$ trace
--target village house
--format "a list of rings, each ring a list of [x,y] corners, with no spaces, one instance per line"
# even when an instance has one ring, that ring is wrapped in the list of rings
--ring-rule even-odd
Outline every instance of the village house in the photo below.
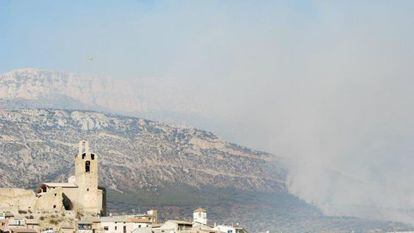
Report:
[[[190,222],[178,220],[168,220],[158,228],[153,230],[154,233],[191,233],[192,227],[193,229],[193,224]]]
[[[193,213],[193,222],[194,224],[198,224],[207,225],[207,214],[206,210],[202,208],[197,208]]]
[[[38,232],[38,231],[32,228],[28,227],[27,222],[28,221],[24,218],[19,216],[17,217],[11,216],[7,216],[5,219],[1,219],[0,222],[0,232],[5,233],[23,232],[32,233]]]
[[[247,231],[243,228],[237,225],[236,226],[228,225],[218,225],[213,228],[223,233],[247,233]]]
[[[179,220],[168,220],[161,224],[157,224],[157,219],[156,210],[149,210],[146,214],[132,215],[105,216],[103,217],[88,217],[83,219],[78,222],[77,232],[84,233],[247,233],[247,231],[241,227],[237,226],[230,226],[224,225],[212,226],[208,225],[207,213],[205,209],[199,208],[193,212],[193,221],[191,222]]]
[[[134,231],[145,232],[151,233],[152,226],[157,223],[157,219],[158,219],[156,210],[149,210],[146,214],[124,215],[112,216],[108,216],[92,217],[88,216],[81,219],[78,223],[77,232],[87,233],[91,232],[98,233],[129,233]]]

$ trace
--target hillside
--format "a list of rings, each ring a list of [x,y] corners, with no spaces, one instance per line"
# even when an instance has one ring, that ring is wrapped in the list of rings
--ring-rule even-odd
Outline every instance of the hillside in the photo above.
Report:
[[[191,128],[176,128],[163,124],[137,118],[116,116],[93,112],[53,110],[22,110],[18,111],[5,111],[1,112],[3,152],[4,159],[2,165],[12,165],[13,169],[7,173],[23,178],[23,183],[3,174],[2,182],[8,185],[31,185],[46,179],[52,174],[57,174],[64,171],[64,175],[68,175],[73,166],[72,161],[77,142],[82,139],[88,139],[97,154],[102,155],[100,170],[103,184],[114,190],[127,190],[157,187],[165,182],[170,183],[180,182],[187,185],[198,186],[214,183],[218,187],[227,187],[231,185],[244,190],[278,191],[284,189],[284,171],[275,157],[269,154],[255,151],[222,141],[211,133]],[[17,158],[5,155],[13,152],[22,156]]]
[[[252,232],[274,229],[278,229],[293,232],[332,230],[339,231],[381,229],[389,229],[403,227],[403,225],[350,218],[328,218],[322,215],[320,211],[289,194],[285,185],[286,171],[282,159],[267,153],[256,151],[223,141],[212,133],[192,128],[182,128],[142,119],[87,111],[33,109],[0,110],[0,182],[7,187],[35,187],[40,181],[64,181],[73,171],[73,157],[76,153],[77,142],[82,139],[89,140],[93,151],[99,156],[101,184],[107,187],[110,212],[140,211],[150,207],[157,207],[165,213],[162,217],[169,218],[188,216],[195,207],[202,206],[208,209],[212,220],[229,223],[243,222]]]

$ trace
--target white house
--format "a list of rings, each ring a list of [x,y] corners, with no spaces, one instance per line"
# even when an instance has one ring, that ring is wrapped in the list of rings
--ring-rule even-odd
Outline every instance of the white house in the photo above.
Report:
[[[40,232],[43,233],[56,233],[56,231],[52,228],[46,228],[48,229],[44,229]],[[81,232],[83,231],[79,231],[77,232]]]
[[[153,222],[152,216],[147,215],[124,215],[120,216],[115,216],[101,217],[99,220],[99,225],[98,229],[103,232],[114,233],[121,233],[142,232],[146,232],[148,231],[143,229],[150,229]]]
[[[93,233],[92,225],[93,225],[92,221],[79,221],[78,224],[77,232],[80,233]]]
[[[202,208],[197,208],[193,213],[193,223],[196,224],[200,224],[207,225],[207,214],[206,210]]]
[[[247,233],[247,232],[244,228],[237,226],[222,225],[218,225],[213,228],[217,230],[218,230],[223,233]]]
[[[193,224],[190,222],[175,220],[168,220],[158,228],[156,230],[155,228],[153,229],[154,233],[190,233],[193,227]]]

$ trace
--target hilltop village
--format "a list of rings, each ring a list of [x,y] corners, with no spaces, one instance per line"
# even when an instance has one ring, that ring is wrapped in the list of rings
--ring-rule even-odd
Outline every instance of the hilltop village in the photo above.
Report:
[[[153,209],[149,210],[145,213],[130,215],[107,216],[106,201],[106,189],[98,185],[98,156],[90,152],[88,142],[82,140],[79,144],[79,151],[75,158],[75,174],[69,178],[67,183],[41,183],[35,191],[15,188],[0,188],[0,232],[12,233],[16,232],[39,233],[67,232],[96,233],[100,232],[111,233],[216,233],[243,233],[247,231],[240,226],[218,225],[209,225],[206,209],[200,208],[194,210],[192,222],[179,220],[168,220],[164,222],[159,222],[157,210]]]

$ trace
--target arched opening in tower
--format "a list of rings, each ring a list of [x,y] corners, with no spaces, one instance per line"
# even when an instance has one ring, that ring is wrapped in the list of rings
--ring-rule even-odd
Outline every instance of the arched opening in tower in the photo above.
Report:
[[[86,161],[85,164],[85,172],[89,173],[90,171],[90,161]]]

